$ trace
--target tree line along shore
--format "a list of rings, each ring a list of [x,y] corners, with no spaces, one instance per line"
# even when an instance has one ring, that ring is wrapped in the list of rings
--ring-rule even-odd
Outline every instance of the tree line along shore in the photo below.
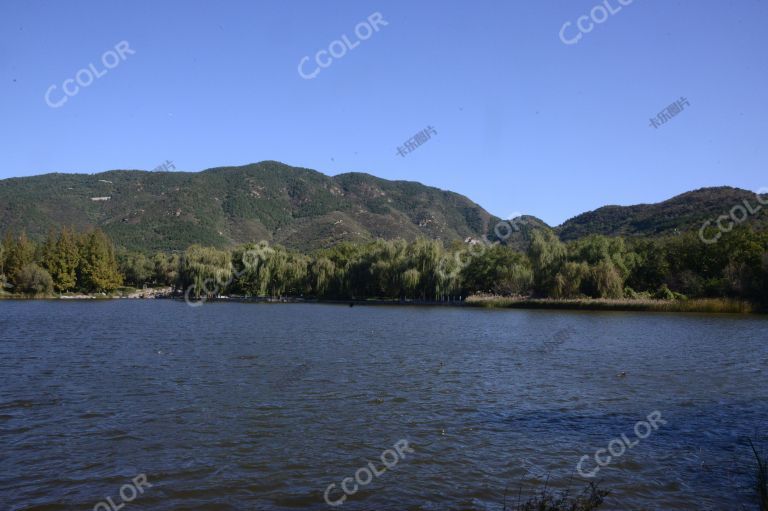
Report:
[[[68,228],[50,232],[44,240],[34,242],[23,233],[7,232],[0,243],[0,296],[49,298],[77,295],[115,296],[142,295],[137,289],[169,287],[175,294],[194,299],[236,296],[247,298],[286,297],[325,300],[377,300],[401,302],[460,302],[476,306],[726,312],[764,311],[768,302],[768,233],[742,226],[726,234],[715,244],[703,244],[693,233],[657,238],[625,238],[593,235],[565,243],[549,230],[531,231],[527,250],[523,251],[501,244],[451,242],[446,244],[436,240],[378,240],[367,243],[344,243],[305,253],[262,242],[244,244],[228,250],[194,245],[181,252],[142,253],[118,249],[103,231],[96,229],[80,233]]]

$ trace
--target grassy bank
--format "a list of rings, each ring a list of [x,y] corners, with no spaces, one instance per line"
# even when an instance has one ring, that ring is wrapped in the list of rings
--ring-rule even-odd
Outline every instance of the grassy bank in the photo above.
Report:
[[[130,299],[147,298],[153,298],[169,296],[173,290],[169,287],[139,289],[131,287],[121,287],[109,293],[41,293],[37,294],[21,293],[11,293],[4,291],[0,291],[0,299],[19,300],[54,300],[58,299],[71,300],[96,300],[117,299],[132,298]]]
[[[767,311],[746,301],[721,298],[678,300],[636,299],[561,299],[499,296],[493,295],[472,295],[461,301],[404,300],[392,299],[322,299],[299,297],[247,297],[226,295],[205,300],[209,302],[227,301],[236,302],[271,303],[314,303],[370,305],[421,306],[462,306],[496,308],[573,310],[671,312],[728,313],[744,314],[755,313],[763,313]],[[122,288],[111,293],[79,294],[72,293],[35,295],[0,292],[0,299],[77,299],[170,298],[183,299],[180,295],[172,293],[170,288],[141,289]]]
[[[682,312],[725,313],[743,313],[761,312],[752,304],[745,301],[721,298],[680,300],[628,299],[539,299],[524,297],[507,297],[488,295],[474,295],[467,298],[465,303],[470,306],[497,308],[554,309],[625,311]]]

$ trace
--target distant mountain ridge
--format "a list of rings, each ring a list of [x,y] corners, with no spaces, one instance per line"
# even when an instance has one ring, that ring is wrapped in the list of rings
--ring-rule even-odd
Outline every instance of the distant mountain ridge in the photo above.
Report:
[[[182,250],[194,243],[223,247],[262,239],[304,251],[324,247],[345,241],[366,242],[377,238],[413,240],[422,236],[447,242],[511,234],[506,243],[524,250],[534,229],[552,229],[565,241],[593,234],[612,236],[660,236],[699,229],[705,220],[714,220],[746,200],[759,207],[754,192],[730,187],[704,188],[682,194],[660,203],[625,206],[605,206],[570,219],[554,228],[535,217],[525,216],[506,227],[496,228],[500,220],[463,195],[410,181],[392,181],[361,173],[347,173],[331,177],[313,170],[268,161],[244,166],[215,168],[193,173],[117,170],[94,174],[53,174],[0,180],[0,236],[9,230],[26,232],[39,240],[51,229],[69,225],[81,230],[98,225],[121,247],[141,251]],[[768,228],[767,208],[762,207],[744,221],[760,229]]]
[[[744,223],[763,229],[768,227],[768,215],[765,207],[758,202],[755,192],[732,187],[717,187],[703,188],[681,194],[660,203],[628,206],[606,206],[579,215],[566,221],[555,230],[563,241],[572,240],[591,234],[600,234],[610,236],[659,236],[700,229],[703,223],[709,220],[713,222],[721,215],[729,215],[731,209],[739,205],[744,206],[744,200],[748,202],[757,213],[747,215]],[[762,202],[768,202],[764,197]]]
[[[196,173],[131,171],[119,170],[93,174],[55,174],[0,180],[0,230],[26,231],[31,237],[40,238],[50,229],[70,225],[80,229],[99,226],[120,246],[135,250],[181,250],[194,243],[220,247],[264,239],[296,249],[313,249],[344,241],[425,237],[447,241],[482,236],[492,230],[496,218],[464,196],[409,181],[390,181],[361,173],[348,173],[331,177],[313,170],[289,166],[278,162],[268,161],[244,166],[215,168]]]

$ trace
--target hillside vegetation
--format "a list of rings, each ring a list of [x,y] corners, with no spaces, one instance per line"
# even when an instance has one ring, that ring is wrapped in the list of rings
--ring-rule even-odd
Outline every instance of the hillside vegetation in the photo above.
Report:
[[[79,231],[98,227],[111,237],[119,248],[149,252],[183,250],[195,243],[222,248],[256,240],[263,240],[302,250],[327,247],[339,242],[365,242],[379,238],[415,240],[422,237],[447,241],[483,236],[495,220],[482,208],[463,196],[409,181],[389,181],[361,173],[349,173],[331,177],[316,171],[288,166],[277,162],[264,162],[247,166],[216,168],[197,173],[128,171],[113,171],[96,174],[53,174],[0,180],[0,234],[25,231],[31,239],[42,240],[50,228],[72,227]]]
[[[593,211],[581,214],[565,222],[556,229],[562,240],[573,240],[592,234],[598,234],[610,236],[657,236],[698,230],[705,221],[710,220],[714,222],[720,215],[729,215],[732,208],[739,206],[746,208],[744,201],[756,212],[748,214],[744,223],[762,229],[768,228],[768,211],[758,200],[754,192],[731,187],[711,187],[688,192],[659,203],[628,206],[605,206]],[[737,218],[741,218],[741,212],[736,212]],[[764,197],[763,202],[768,202]]]
[[[463,195],[408,181],[391,181],[356,172],[331,177],[316,171],[269,161],[238,167],[220,167],[196,173],[174,172],[113,171],[96,174],[55,174],[0,180],[0,234],[25,232],[32,240],[41,241],[50,229],[70,227],[81,231],[97,227],[109,235],[119,249],[149,253],[160,251],[181,251],[193,244],[224,248],[261,240],[302,251],[331,247],[340,242],[366,243],[377,239],[413,241],[420,238],[439,240],[445,244],[470,238],[496,241],[498,233],[509,234],[504,243],[523,252],[528,249],[534,231],[553,229],[535,216],[522,216],[512,229],[497,229],[499,220]],[[729,187],[698,189],[656,204],[628,206],[607,206],[576,216],[553,230],[563,242],[596,234],[631,238],[673,235],[697,231],[706,220],[713,221],[736,206],[750,205],[750,211],[743,223],[759,231],[768,228],[768,213],[753,192]]]

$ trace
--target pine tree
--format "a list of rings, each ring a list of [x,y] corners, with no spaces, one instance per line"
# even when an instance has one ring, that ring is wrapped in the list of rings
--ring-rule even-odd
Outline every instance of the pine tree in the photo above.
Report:
[[[9,286],[6,284],[7,278],[4,271],[5,267],[5,242],[0,242],[0,293],[5,290]]]
[[[57,265],[53,271],[49,270],[54,280],[54,285],[59,292],[65,292],[75,288],[77,284],[77,271],[80,260],[80,256],[76,236],[73,230],[63,228],[56,243]]]
[[[35,262],[35,244],[29,240],[24,232],[15,240],[9,231],[3,243],[6,247],[5,268],[6,275],[16,285],[16,280],[24,267]]]
[[[0,273],[7,275],[8,273],[8,268],[7,261],[10,249],[14,242],[12,230],[6,231],[1,245],[2,247],[2,251],[0,251]]]
[[[123,279],[119,272],[113,245],[107,236],[100,230],[95,230],[82,236],[80,243],[80,263],[78,267],[78,285],[86,291],[97,292],[109,292],[122,285]]]
[[[53,276],[58,265],[58,254],[56,244],[56,236],[52,228],[48,233],[46,239],[41,248],[40,261],[40,265],[52,276]]]
[[[65,228],[57,236],[51,231],[41,249],[41,264],[52,277],[54,288],[57,292],[65,292],[71,290],[76,286],[77,280],[76,272],[79,259],[78,247],[75,239],[75,235],[70,231]]]

